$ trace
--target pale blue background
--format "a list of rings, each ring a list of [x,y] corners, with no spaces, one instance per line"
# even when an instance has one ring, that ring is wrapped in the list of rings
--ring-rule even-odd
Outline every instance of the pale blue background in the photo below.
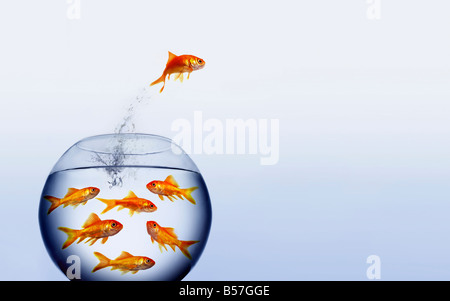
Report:
[[[112,132],[131,102],[147,84],[160,76],[169,50],[176,54],[191,53],[206,59],[206,69],[191,74],[191,79],[182,84],[172,83],[147,106],[141,106],[136,118],[136,131],[174,137],[170,124],[177,118],[193,119],[194,110],[202,110],[204,118],[276,118],[280,120],[280,161],[274,166],[261,166],[257,155],[193,155],[194,159],[204,176],[213,202],[213,224],[209,242],[199,262],[185,280],[366,280],[367,256],[374,254],[381,257],[381,280],[450,280],[450,195],[449,188],[450,166],[450,41],[448,37],[450,4],[446,1],[382,0],[381,20],[367,20],[365,0],[275,1],[142,1],[81,0],[81,20],[67,20],[67,2],[58,0],[1,0],[0,5],[0,56],[1,142],[0,280],[66,280],[50,260],[41,241],[37,217],[38,201],[47,176],[54,164],[67,148],[84,137]]]

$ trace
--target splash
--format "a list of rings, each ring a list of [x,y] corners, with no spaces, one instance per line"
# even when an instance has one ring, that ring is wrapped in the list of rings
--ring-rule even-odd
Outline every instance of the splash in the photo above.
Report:
[[[112,152],[107,154],[103,154],[95,153],[94,161],[108,167],[106,171],[110,179],[108,182],[110,188],[117,187],[122,187],[123,183],[123,177],[122,172],[125,159],[123,148],[123,143],[120,138],[117,145],[114,148]]]
[[[139,106],[148,104],[151,97],[152,96],[148,94],[149,90],[146,86],[135,98],[130,104],[122,121],[122,122],[117,125],[115,129],[115,134],[127,133],[131,133],[135,132],[135,124],[134,119],[136,111]]]
[[[148,87],[145,87],[133,100],[129,105],[121,122],[115,127],[114,133],[118,135],[116,144],[112,146],[112,151],[109,153],[104,153],[102,154],[96,153],[93,159],[96,162],[108,167],[106,171],[110,179],[108,182],[110,189],[114,187],[122,187],[124,175],[123,171],[126,159],[123,139],[121,138],[120,134],[127,133],[134,133],[136,128],[135,121],[134,121],[136,113],[140,106],[148,104],[151,98]]]

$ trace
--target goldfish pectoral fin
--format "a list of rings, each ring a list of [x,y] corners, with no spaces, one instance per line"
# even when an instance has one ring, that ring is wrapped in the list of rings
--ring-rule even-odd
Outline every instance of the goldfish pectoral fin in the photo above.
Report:
[[[164,199],[162,195],[158,195],[161,200],[165,200]]]
[[[108,239],[108,237],[104,237],[101,242],[103,245]]]
[[[165,245],[166,244],[163,244],[159,243],[159,248],[161,252],[163,252],[162,249],[163,247],[167,252],[167,249]]]
[[[182,84],[184,78],[183,73],[180,73],[180,75],[179,79]]]
[[[90,242],[89,246],[92,246],[98,239],[99,238],[94,238],[96,239],[93,239],[91,243]],[[86,244],[88,242],[87,240]]]
[[[190,75],[192,71],[190,72],[188,72],[187,79],[189,80]]]
[[[133,271],[130,273],[135,274],[139,271],[137,270]]]
[[[182,74],[180,71],[178,74],[177,72],[174,80],[175,81],[179,79],[180,79],[181,82],[183,80],[179,78],[182,76]]]
[[[130,217],[132,217],[135,212],[135,211],[130,209],[129,212]]]

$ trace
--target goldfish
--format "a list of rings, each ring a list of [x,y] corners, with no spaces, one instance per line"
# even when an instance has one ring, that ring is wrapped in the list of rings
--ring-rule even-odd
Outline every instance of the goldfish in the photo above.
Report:
[[[170,75],[173,74],[175,75],[175,80],[179,79],[183,83],[183,73],[188,72],[187,79],[189,79],[190,74],[194,71],[202,69],[205,65],[205,61],[202,59],[192,55],[182,55],[178,56],[174,54],[169,51],[169,57],[165,68],[161,77],[156,80],[149,85],[151,86],[163,82],[163,85],[160,91],[161,94],[165,86],[165,82],[166,78],[170,79]]]
[[[103,214],[107,212],[117,206],[119,206],[118,211],[128,207],[130,216],[131,216],[136,212],[154,212],[157,208],[152,202],[146,199],[139,198],[130,190],[129,193],[125,198],[121,199],[108,199],[96,198],[106,204],[108,206],[100,213]]]
[[[167,252],[166,244],[169,245],[175,252],[175,247],[178,247],[183,254],[190,259],[193,259],[187,249],[191,245],[196,243],[200,241],[184,241],[178,240],[177,236],[175,233],[173,228],[167,227],[162,227],[154,221],[148,221],[146,225],[147,227],[147,231],[151,238],[152,243],[157,242],[160,250],[162,252],[162,246]]]
[[[98,252],[94,252],[94,254],[100,261],[98,265],[93,268],[92,273],[104,268],[108,267],[112,267],[111,270],[118,270],[122,271],[122,275],[130,272],[134,274],[141,270],[145,270],[150,268],[155,265],[155,261],[150,258],[142,256],[134,256],[127,252],[123,251],[116,259],[112,260],[108,258],[102,254]]]
[[[65,207],[69,205],[76,207],[81,204],[85,205],[87,201],[95,197],[100,193],[100,189],[93,187],[88,187],[80,189],[73,188],[69,188],[67,194],[61,199],[56,197],[50,196],[44,196],[44,200],[45,199],[51,202],[51,205],[49,209],[47,214],[50,214],[54,210],[61,205]]]
[[[123,227],[121,223],[115,220],[101,220],[95,213],[91,213],[88,218],[82,226],[83,229],[77,230],[72,229],[64,227],[59,227],[58,229],[66,233],[68,237],[62,247],[63,250],[69,246],[79,238],[78,244],[85,239],[89,238],[85,243],[91,242],[90,246],[95,243],[98,239],[102,238],[101,244],[103,244],[107,241],[109,237],[115,235],[121,231]]]
[[[191,193],[199,187],[193,187],[185,189],[179,188],[179,184],[177,183],[172,175],[170,175],[163,181],[151,181],[146,185],[147,189],[154,193],[158,195],[161,200],[163,200],[163,195],[170,199],[173,203],[175,196],[181,199],[185,198],[193,204],[197,204],[191,195]]]

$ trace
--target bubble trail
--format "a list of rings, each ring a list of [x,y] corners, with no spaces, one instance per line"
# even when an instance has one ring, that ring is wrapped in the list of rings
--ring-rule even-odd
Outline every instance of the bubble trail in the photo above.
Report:
[[[136,109],[139,105],[144,104],[144,105],[148,104],[149,101],[151,97],[152,96],[148,94],[148,87],[144,87],[146,88],[143,88],[142,92],[136,96],[133,102],[131,102],[127,110],[126,114],[121,123],[116,126],[115,133],[118,134],[129,132],[127,133],[133,133],[135,130],[135,124],[133,120],[135,115]]]
[[[123,150],[122,142],[119,138],[119,143],[115,146],[111,154],[103,154],[95,153],[95,157],[93,158],[94,162],[102,163],[102,165],[110,167],[106,170],[111,180],[107,182],[110,184],[110,188],[117,186],[122,188],[123,182],[121,173],[123,168],[120,166],[123,166],[125,156]]]
[[[96,153],[92,160],[108,167],[107,171],[110,181],[108,181],[110,188],[116,187],[122,187],[124,174],[122,174],[125,157],[125,152],[123,142],[123,140],[119,137],[117,144],[113,146],[111,153],[107,154],[100,154]],[[142,90],[134,99],[130,104],[122,120],[116,127],[114,131],[115,134],[130,133],[134,133],[136,128],[134,119],[137,109],[139,106],[148,104],[152,95],[148,93],[150,89],[145,86]]]

